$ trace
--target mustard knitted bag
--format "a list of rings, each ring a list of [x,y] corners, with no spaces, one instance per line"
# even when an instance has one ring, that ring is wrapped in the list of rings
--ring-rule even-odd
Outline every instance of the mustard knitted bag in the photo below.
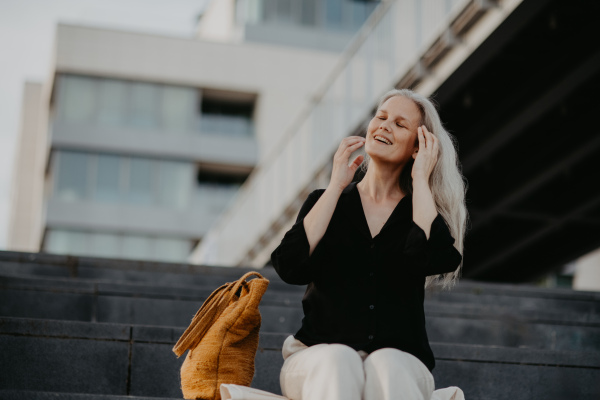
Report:
[[[256,272],[249,272],[236,281],[225,284],[214,291],[204,303],[193,318],[191,323],[173,348],[173,352],[179,357],[187,350],[190,350],[181,368],[181,387],[185,399],[220,400],[220,387],[221,383],[250,386],[254,375],[254,361],[258,345],[261,317],[258,307],[261,299],[267,288],[269,281]],[[253,274],[257,279],[246,281]]]

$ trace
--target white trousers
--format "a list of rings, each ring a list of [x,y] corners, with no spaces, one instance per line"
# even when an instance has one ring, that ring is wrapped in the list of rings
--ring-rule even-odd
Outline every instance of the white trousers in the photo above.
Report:
[[[280,382],[283,395],[293,400],[431,400],[434,389],[434,378],[426,366],[417,358],[411,354],[396,349],[388,348],[381,349],[369,354],[363,351],[357,351],[348,346],[340,344],[321,344],[308,347],[290,335],[285,341],[282,350],[284,362],[280,375]]]

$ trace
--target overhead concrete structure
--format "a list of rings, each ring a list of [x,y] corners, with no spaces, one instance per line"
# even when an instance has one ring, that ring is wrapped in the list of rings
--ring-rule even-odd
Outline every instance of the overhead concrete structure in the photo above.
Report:
[[[568,2],[554,1],[525,1],[511,13],[435,92],[442,116],[449,129],[457,135],[464,174],[469,181],[468,205],[472,218],[471,228],[466,241],[464,276],[480,279],[516,282],[531,281],[552,271],[559,271],[566,263],[600,247],[600,136],[595,119],[598,115],[597,94],[600,88],[600,43],[593,39],[598,36],[596,16],[600,14],[600,4],[596,2]]]

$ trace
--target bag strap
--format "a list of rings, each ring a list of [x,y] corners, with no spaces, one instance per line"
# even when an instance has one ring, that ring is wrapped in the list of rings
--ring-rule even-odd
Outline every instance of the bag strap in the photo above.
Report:
[[[264,279],[262,275],[257,272],[252,271],[245,274],[237,281],[224,284],[214,291],[205,301],[193,318],[189,326],[173,348],[173,352],[179,357],[187,350],[195,347],[203,337],[216,320],[223,312],[231,302],[241,286],[247,284],[246,279],[253,275],[258,277]]]

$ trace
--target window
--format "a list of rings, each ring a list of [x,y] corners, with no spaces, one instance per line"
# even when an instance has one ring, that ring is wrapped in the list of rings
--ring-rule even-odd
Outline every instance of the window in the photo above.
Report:
[[[54,228],[48,230],[44,246],[44,251],[57,254],[69,254],[102,257],[179,262],[185,262],[192,249],[193,240],[185,238],[165,237],[137,234],[123,234],[107,232],[96,232],[67,229]]]
[[[57,153],[57,162],[58,166],[57,171],[55,191],[55,196],[64,201],[75,201],[87,199],[88,189],[88,155],[84,153],[67,152],[65,151]]]
[[[129,157],[107,154],[80,153],[68,151],[57,151],[55,167],[58,171],[56,175],[54,196],[63,201],[92,201],[100,203],[127,204],[161,206],[168,208],[184,209],[190,207],[190,201],[194,184],[194,164],[190,162],[165,160],[136,157]]]
[[[106,257],[113,257],[120,256],[120,238],[116,235],[106,233],[93,232],[89,233],[83,233],[79,236],[83,238],[87,238],[88,247],[86,253],[91,256]]]
[[[128,202],[134,204],[152,204],[154,199],[154,179],[155,175],[154,168],[154,160],[135,158],[131,158],[129,161],[129,183],[128,188],[129,190],[127,198]]]
[[[58,81],[58,94],[57,99],[58,121],[67,124],[91,125],[107,128],[133,128],[137,131],[148,131],[169,135],[189,135],[200,132],[248,136],[253,134],[252,117],[255,99],[253,95],[211,90],[207,90],[208,95],[199,107],[201,90],[197,88],[144,82],[65,74]],[[85,135],[88,131],[83,127],[80,134]]]
[[[160,205],[175,208],[182,209],[189,206],[191,184],[193,181],[193,165],[189,163],[170,161],[161,161],[160,164],[158,197]]]
[[[101,202],[106,202],[113,203],[121,201],[121,191],[120,187],[121,169],[121,157],[112,155],[97,155],[97,161],[96,176],[94,192],[94,200]]]
[[[124,125],[127,111],[127,85],[125,82],[111,79],[101,79],[98,83],[98,108],[97,121],[98,125],[110,127],[118,127]]]
[[[247,178],[249,174],[237,173],[227,173],[220,171],[213,171],[201,168],[197,176],[198,183],[194,189],[194,202],[196,207],[207,210],[215,214],[219,214],[227,208],[237,193],[241,185]]]
[[[161,111],[162,125],[166,133],[171,134],[178,134],[189,131],[193,129],[193,124],[197,103],[198,91],[192,88],[165,86],[163,90]]]
[[[253,101],[216,99],[208,97],[202,99],[201,116],[201,132],[211,134],[225,134],[235,136],[249,136],[253,135],[252,117],[253,111]]]
[[[158,128],[158,121],[157,121],[159,97],[160,93],[158,85],[141,82],[132,82],[130,88],[130,112],[128,120],[130,126],[138,128]]]
[[[60,91],[59,92],[59,100],[60,104],[59,113],[61,119],[66,122],[73,123],[91,123],[94,117],[95,99],[96,88],[94,79],[86,77],[68,76],[59,80]]]
[[[83,254],[87,251],[85,237],[83,233],[79,231],[67,230],[50,230],[47,235],[45,246],[44,246],[47,251],[60,254]]]

